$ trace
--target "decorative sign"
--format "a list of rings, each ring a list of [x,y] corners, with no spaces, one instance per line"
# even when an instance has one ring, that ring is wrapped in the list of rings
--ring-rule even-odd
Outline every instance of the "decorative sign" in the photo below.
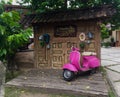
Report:
[[[57,26],[55,29],[54,36],[57,37],[76,37],[76,31],[77,33],[76,28],[76,26],[71,25],[67,25],[65,26]]]

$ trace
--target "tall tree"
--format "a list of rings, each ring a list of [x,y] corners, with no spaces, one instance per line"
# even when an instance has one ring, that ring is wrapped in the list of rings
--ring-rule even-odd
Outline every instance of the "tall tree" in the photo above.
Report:
[[[3,61],[7,62],[8,65],[13,65],[9,63],[14,60],[11,59],[13,59],[15,54],[17,51],[17,49],[28,41],[29,37],[31,34],[32,30],[30,29],[23,30],[19,23],[19,18],[20,20],[19,14],[16,12],[13,11],[9,12],[3,12],[0,16],[0,60]]]
[[[5,0],[0,0],[0,15],[3,11],[4,13],[4,5],[7,4],[11,4],[12,2],[11,1],[5,2]]]
[[[7,67],[11,67],[14,65],[12,64],[16,51],[17,53],[17,49],[28,41],[29,37],[32,33],[32,30],[30,29],[29,28],[24,30],[23,28],[22,30],[22,26],[19,24],[20,18],[20,17],[19,13],[14,11],[8,12],[4,12],[4,9],[0,14],[0,59],[2,62],[6,62],[7,63]],[[4,5],[2,1],[0,4],[1,5],[3,4]]]

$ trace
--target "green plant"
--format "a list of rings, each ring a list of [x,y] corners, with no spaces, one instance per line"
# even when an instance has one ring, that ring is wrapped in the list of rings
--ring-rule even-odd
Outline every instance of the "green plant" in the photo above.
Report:
[[[108,93],[109,97],[116,97],[113,91],[111,90],[110,89]]]
[[[114,37],[111,37],[111,42],[114,42]]]
[[[45,43],[44,41],[40,41],[40,46],[43,47],[44,47]]]
[[[6,67],[7,65],[7,69],[12,70],[14,69],[14,62],[13,64],[14,57],[16,53],[18,48],[22,46],[28,42],[29,37],[32,33],[32,29],[28,28],[29,29],[23,29],[19,22],[20,20],[20,16],[18,12],[14,11],[9,11],[11,12],[1,12],[0,15],[0,59],[3,63],[7,64]]]
[[[14,71],[14,74],[12,76],[11,73],[8,69],[6,72],[5,78],[5,82],[7,82],[11,80],[21,74],[21,71]]]
[[[110,42],[105,42],[104,45],[105,47],[109,47],[110,46]]]
[[[85,43],[83,42],[82,41],[79,45],[81,49],[84,49],[85,47]]]
[[[32,30],[30,29],[25,29],[24,31],[19,23],[20,17],[18,13],[14,11],[10,11],[12,12],[3,12],[0,16],[0,41],[1,42],[0,45],[0,60],[7,60],[10,56],[14,56],[15,53],[19,47],[26,43],[27,43],[28,40],[30,35],[32,34]]]
[[[14,87],[5,87],[5,96],[3,97],[20,97],[21,91],[23,90],[19,89],[18,89]]]
[[[109,38],[109,32],[105,25],[106,24],[102,24],[100,25],[101,29],[101,37],[103,41],[105,38]]]
[[[101,67],[100,65],[99,70],[103,75],[104,76],[106,76],[106,71],[104,67],[102,65]]]

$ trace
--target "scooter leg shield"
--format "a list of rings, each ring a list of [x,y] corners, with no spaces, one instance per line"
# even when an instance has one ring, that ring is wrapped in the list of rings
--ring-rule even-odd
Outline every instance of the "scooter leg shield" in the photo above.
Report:
[[[66,69],[74,72],[78,72],[77,68],[73,65],[69,63],[65,64],[64,64],[62,68],[63,70]]]

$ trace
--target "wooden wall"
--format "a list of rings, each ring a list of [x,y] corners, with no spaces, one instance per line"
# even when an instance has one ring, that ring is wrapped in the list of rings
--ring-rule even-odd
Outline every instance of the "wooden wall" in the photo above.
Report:
[[[34,67],[34,51],[25,51],[23,52],[17,52],[15,56],[15,60],[14,58],[15,65],[17,65],[20,70],[32,68]]]
[[[84,51],[93,51],[97,53],[97,57],[101,58],[100,57],[100,33],[99,28],[96,22],[97,21],[80,21],[78,22],[66,22],[49,24],[35,25],[34,28],[34,33],[35,41],[34,39],[35,45],[35,64],[34,64],[36,68],[54,68],[56,69],[61,68],[64,63],[69,62],[68,58],[71,46],[75,45],[73,46],[79,47],[80,42],[81,42],[79,38],[80,33],[84,32],[85,33],[91,32],[94,33],[94,39],[91,40],[91,44],[86,44]],[[77,36],[75,37],[55,37],[54,34],[54,27],[58,25],[76,25],[77,29]],[[47,33],[50,35],[50,49],[47,49],[45,45],[43,48],[40,46],[40,42],[38,38],[39,38],[40,35],[44,34]]]

